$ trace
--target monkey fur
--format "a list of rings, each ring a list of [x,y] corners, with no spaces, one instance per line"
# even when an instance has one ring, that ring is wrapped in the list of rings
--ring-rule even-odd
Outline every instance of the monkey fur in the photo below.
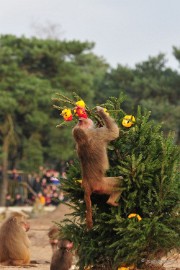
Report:
[[[0,264],[7,265],[15,266],[28,265],[30,261],[30,253],[29,249],[30,243],[27,233],[30,227],[26,220],[25,216],[20,213],[16,212],[14,212],[2,225],[0,229]]]
[[[97,106],[97,112],[104,122],[104,126],[95,128],[92,120],[88,118],[80,118],[79,121],[72,131],[76,144],[77,153],[80,160],[81,165],[82,179],[82,186],[84,190],[84,198],[86,205],[86,220],[87,228],[90,229],[93,227],[92,213],[91,194],[94,193],[105,194],[109,195],[109,200],[108,198],[107,203],[113,206],[118,206],[117,200],[118,200],[121,194],[120,186],[122,182],[122,177],[105,177],[105,174],[109,167],[109,164],[107,152],[107,146],[110,141],[114,140],[119,137],[119,129],[113,118],[112,118],[105,112],[103,108]]]
[[[53,253],[57,250],[59,241],[60,239],[59,231],[58,227],[54,225],[55,226],[52,226],[50,227],[48,232],[49,242],[52,248],[52,251]]]
[[[73,255],[71,251],[72,247],[73,249],[73,244],[71,241],[64,239],[60,239],[58,243],[58,248],[53,254],[50,267],[50,270],[68,270],[71,268],[73,259]]]

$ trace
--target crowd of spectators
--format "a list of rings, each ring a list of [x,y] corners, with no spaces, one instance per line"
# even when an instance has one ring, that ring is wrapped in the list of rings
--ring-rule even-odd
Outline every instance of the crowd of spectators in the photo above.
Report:
[[[61,176],[58,171],[46,169],[42,167],[41,167],[38,173],[35,173],[31,175],[29,174],[26,181],[28,185],[27,184],[28,189],[27,187],[28,192],[26,198],[24,198],[22,185],[19,185],[23,181],[20,174],[17,170],[13,170],[11,176],[10,175],[10,180],[18,182],[19,184],[17,188],[14,198],[9,194],[6,195],[6,206],[17,206],[30,205],[34,205],[35,201],[37,204],[37,202],[43,206],[50,206],[48,205],[58,206],[59,204],[67,199],[64,195],[64,194],[61,188],[60,177],[64,178],[67,176],[63,172]]]

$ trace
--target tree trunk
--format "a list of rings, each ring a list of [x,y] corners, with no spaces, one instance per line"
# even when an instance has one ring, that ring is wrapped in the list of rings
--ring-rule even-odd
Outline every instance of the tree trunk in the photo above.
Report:
[[[2,149],[2,178],[0,184],[0,206],[5,206],[6,200],[6,195],[8,191],[8,172],[7,174],[8,168],[8,162],[9,144],[9,135],[7,135],[4,139]]]
[[[2,172],[0,184],[0,206],[5,206],[6,200],[6,195],[8,191],[8,163],[9,151],[10,143],[11,145],[14,139],[14,129],[12,117],[10,114],[7,114],[4,120],[4,121],[3,125],[0,126],[0,130],[3,142],[2,149]]]

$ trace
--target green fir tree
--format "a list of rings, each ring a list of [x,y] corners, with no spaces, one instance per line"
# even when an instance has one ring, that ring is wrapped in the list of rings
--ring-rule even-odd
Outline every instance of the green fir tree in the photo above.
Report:
[[[122,125],[122,120],[126,113],[121,109],[123,98],[116,99],[112,96],[103,106],[107,108],[112,117],[114,117],[120,128],[120,134],[119,138],[111,143],[108,148],[110,167],[107,173],[108,176],[123,176],[124,180],[122,194],[120,198],[118,207],[113,207],[106,204],[107,196],[94,194],[91,196],[93,208],[93,219],[94,225],[92,230],[87,230],[85,219],[86,206],[83,198],[84,194],[80,184],[81,176],[80,165],[77,158],[69,167],[67,171],[67,179],[62,180],[62,187],[67,194],[69,199],[68,204],[73,208],[73,214],[65,219],[63,224],[59,224],[60,229],[64,235],[72,240],[76,248],[79,259],[78,265],[80,270],[87,269],[95,269],[116,270],[122,266],[135,265],[136,269],[143,268],[147,261],[159,258],[167,252],[174,248],[179,248],[179,229],[180,229],[178,204],[179,200],[179,148],[174,142],[174,137],[172,133],[166,138],[161,131],[161,125],[156,125],[154,121],[150,119],[150,112],[144,111],[139,107],[135,116],[135,123],[130,127],[126,127]],[[90,116],[96,120],[96,114]]]

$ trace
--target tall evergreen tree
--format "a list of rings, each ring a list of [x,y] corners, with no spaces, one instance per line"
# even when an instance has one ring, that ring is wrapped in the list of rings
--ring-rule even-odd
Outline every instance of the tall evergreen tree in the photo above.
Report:
[[[58,129],[54,130],[57,120],[57,111],[51,110],[52,106],[51,97],[59,88],[68,95],[75,89],[83,89],[81,93],[84,96],[91,102],[95,94],[96,88],[108,66],[102,59],[91,52],[95,44],[87,42],[74,41],[44,40],[35,38],[17,37],[10,35],[2,35],[0,38],[1,51],[0,49],[0,105],[1,109],[0,114],[0,151],[0,163],[2,166],[2,181],[0,178],[0,188],[2,191],[0,194],[0,205],[5,205],[5,196],[7,192],[8,180],[8,169],[17,168],[26,171],[38,171],[40,165],[45,165],[49,167],[59,167],[60,162],[70,159],[73,155],[72,146],[73,142],[69,133],[67,136],[67,130],[62,129],[60,137]],[[57,151],[57,146],[61,154],[60,158]],[[65,151],[61,151],[61,146],[65,147]]]
[[[84,193],[78,180],[81,180],[81,175],[79,163],[77,160],[69,166],[67,173],[67,179],[62,180],[62,187],[65,192],[69,194],[69,204],[72,208],[72,214],[64,220],[64,224],[59,224],[60,229],[66,237],[72,239],[77,249],[80,270],[87,269],[98,269],[115,270],[124,266],[128,267],[134,265],[139,268],[149,260],[154,259],[172,249],[179,247],[179,216],[178,212],[179,180],[178,168],[179,164],[179,148],[175,145],[173,134],[165,137],[161,130],[161,126],[149,119],[150,112],[143,110],[139,107],[135,116],[135,123],[128,127],[122,125],[122,121],[125,114],[121,109],[122,99],[118,99],[111,97],[103,106],[107,108],[118,124],[120,128],[120,134],[119,138],[111,143],[108,150],[110,165],[108,176],[117,176],[122,175],[124,178],[123,191],[119,201],[119,207],[113,207],[106,204],[107,197],[103,195],[92,194],[93,218],[94,225],[92,229],[88,231],[86,227],[85,218],[86,206],[83,198]]]

